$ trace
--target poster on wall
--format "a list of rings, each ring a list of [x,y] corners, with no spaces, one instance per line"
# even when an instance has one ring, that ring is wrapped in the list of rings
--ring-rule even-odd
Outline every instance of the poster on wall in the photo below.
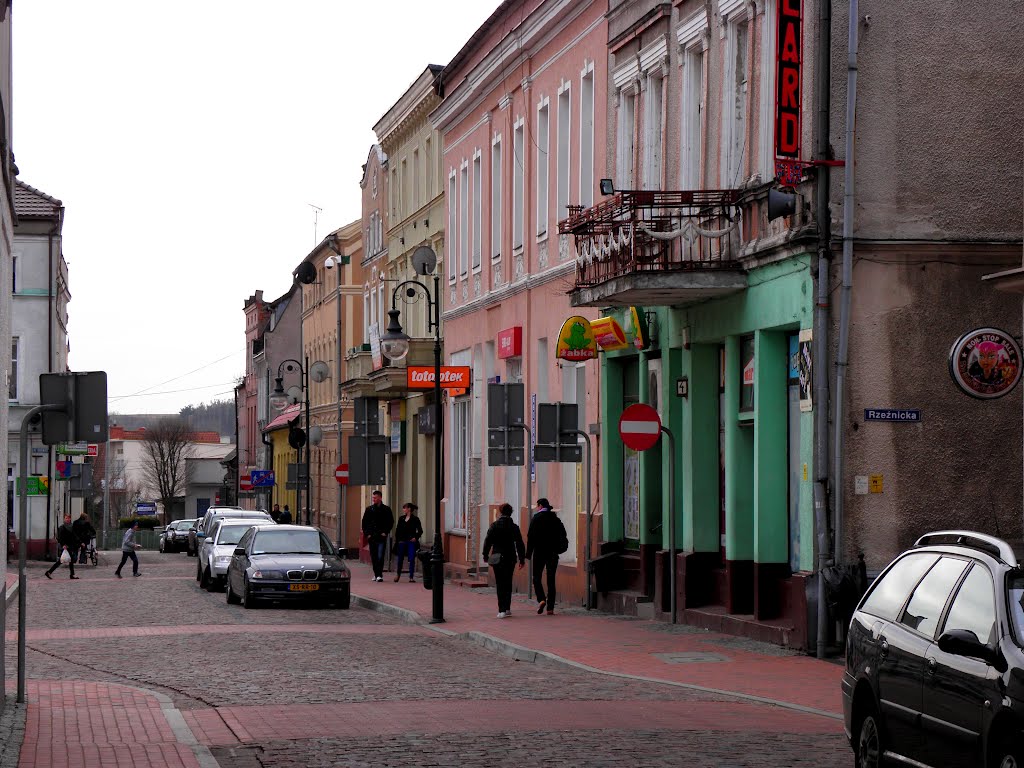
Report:
[[[804,329],[799,332],[797,353],[795,363],[799,386],[799,402],[801,412],[809,412],[813,409],[812,392],[813,377],[812,354],[813,329]]]
[[[624,446],[623,475],[623,523],[624,539],[636,541],[640,540],[640,520],[639,505],[640,483],[640,464],[638,452]]]
[[[950,351],[949,360],[950,374],[954,382],[964,393],[979,399],[993,399],[1008,395],[1015,387],[1021,378],[1021,350],[1015,339],[1007,332],[996,328],[986,327],[969,331],[957,339]]]

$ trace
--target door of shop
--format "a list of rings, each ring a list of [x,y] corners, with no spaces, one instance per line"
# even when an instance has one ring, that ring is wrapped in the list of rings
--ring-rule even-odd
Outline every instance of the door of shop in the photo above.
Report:
[[[623,536],[625,549],[638,551],[640,547],[640,456],[638,452],[623,446]],[[639,402],[639,361],[634,357],[622,365],[622,409]]]

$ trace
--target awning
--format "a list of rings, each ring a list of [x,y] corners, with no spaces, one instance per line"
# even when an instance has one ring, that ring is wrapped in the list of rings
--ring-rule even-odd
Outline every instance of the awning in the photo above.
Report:
[[[301,404],[294,404],[285,409],[284,411],[264,427],[263,432],[270,432],[284,427],[299,414]]]

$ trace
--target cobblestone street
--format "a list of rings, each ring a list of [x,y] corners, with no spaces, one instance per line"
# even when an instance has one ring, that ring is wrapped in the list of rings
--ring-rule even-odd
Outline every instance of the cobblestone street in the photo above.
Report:
[[[843,766],[852,760],[838,720],[711,692],[600,674],[539,657],[534,663],[487,650],[461,634],[450,636],[352,604],[352,610],[266,606],[251,610],[226,604],[223,593],[204,593],[194,580],[195,560],[184,555],[143,554],[142,578],[114,580],[111,565],[82,568],[76,585],[60,570],[52,582],[43,578],[43,564],[29,564],[27,667],[29,683],[25,742],[17,766],[92,765],[119,754],[117,765],[267,766],[450,766],[536,765]],[[8,614],[7,659],[9,695],[16,679],[16,608]],[[460,599],[459,588],[447,591],[452,605]]]

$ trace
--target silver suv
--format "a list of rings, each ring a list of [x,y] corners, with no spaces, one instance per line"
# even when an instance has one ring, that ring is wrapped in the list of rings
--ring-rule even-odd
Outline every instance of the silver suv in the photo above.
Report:
[[[260,521],[231,518],[225,518],[214,522],[209,534],[204,538],[200,548],[198,565],[200,574],[199,583],[202,588],[210,592],[223,590],[225,576],[234,550],[244,533]]]
[[[196,526],[195,533],[196,540],[195,549],[197,555],[207,534],[212,531],[213,525],[219,520],[230,518],[250,520],[254,522],[273,522],[272,517],[266,512],[259,510],[247,510],[236,507],[211,507]],[[201,558],[197,566],[197,581],[201,580],[202,570],[202,563]]]

